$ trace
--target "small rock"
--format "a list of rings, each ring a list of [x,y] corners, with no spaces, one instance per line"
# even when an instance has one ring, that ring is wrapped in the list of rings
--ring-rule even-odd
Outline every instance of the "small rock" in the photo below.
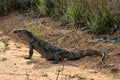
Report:
[[[115,43],[116,41],[116,40],[112,40],[108,42]]]
[[[16,65],[16,63],[13,64]]]
[[[91,34],[93,33],[89,30],[91,29],[88,29],[84,31],[87,32],[85,33]]]
[[[62,22],[58,21],[53,25],[58,28],[62,26]]]
[[[100,38],[95,40],[98,42],[104,42],[104,43],[108,41],[103,38]]]
[[[89,27],[85,27],[81,28],[81,31],[85,31],[89,29]]]

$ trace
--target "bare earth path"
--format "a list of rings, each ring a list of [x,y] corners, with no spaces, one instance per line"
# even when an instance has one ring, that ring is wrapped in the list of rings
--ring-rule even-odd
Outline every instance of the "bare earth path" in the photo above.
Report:
[[[23,57],[28,54],[28,46],[20,42],[12,37],[6,35],[10,35],[13,33],[9,32],[15,27],[19,27],[22,26],[24,22],[19,22],[23,20],[23,19],[22,15],[18,13],[11,13],[9,16],[1,18],[0,21],[1,25],[0,23],[0,80],[56,80],[56,78],[58,75],[58,70],[59,70],[63,67],[63,71],[62,69],[59,75],[58,80],[120,80],[120,78],[119,77],[115,77],[118,76],[119,76],[119,73],[114,74],[117,75],[115,76],[112,73],[106,72],[101,68],[94,68],[98,66],[99,66],[98,63],[99,57],[94,57],[94,60],[93,57],[87,57],[83,59],[75,61],[68,61],[62,62],[58,64],[52,64],[44,59],[40,57],[40,56],[36,51],[33,57],[34,60],[25,60]],[[28,22],[28,24],[31,24],[29,21]],[[118,62],[119,63],[120,65],[120,62]],[[28,64],[31,63],[33,64]],[[64,67],[62,66],[64,65]],[[19,16],[16,16],[17,15]],[[16,17],[18,18],[15,18]],[[9,22],[6,22],[7,21]],[[8,30],[5,30],[6,29]],[[7,34],[8,33],[10,34]]]

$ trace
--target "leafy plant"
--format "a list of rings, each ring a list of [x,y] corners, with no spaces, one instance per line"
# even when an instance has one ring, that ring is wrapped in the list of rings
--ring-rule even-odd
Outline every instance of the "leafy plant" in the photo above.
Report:
[[[57,18],[61,16],[63,14],[63,10],[62,12],[63,8],[62,10],[61,0],[39,0],[37,4],[38,9],[39,9],[42,14],[48,16],[48,15],[55,18],[57,17]]]
[[[81,23],[85,23],[86,22],[85,18],[86,20],[85,15],[87,10],[86,9],[84,0],[70,0],[66,7],[66,11],[64,15],[63,16],[63,21],[64,21],[70,24],[70,26],[74,26],[72,27],[76,26]]]
[[[47,15],[48,11],[47,2],[47,0],[38,0],[38,3],[36,4],[38,8],[43,15]]]

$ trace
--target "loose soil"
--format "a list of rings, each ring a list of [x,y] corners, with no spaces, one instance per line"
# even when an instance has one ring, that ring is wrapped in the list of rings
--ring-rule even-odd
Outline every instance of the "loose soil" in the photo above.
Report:
[[[1,17],[0,20],[0,80],[116,80],[120,80],[120,44],[118,43],[107,43],[97,42],[95,37],[79,30],[73,29],[65,29],[65,26],[62,26],[60,22],[47,17],[36,19],[31,19],[30,17],[26,17],[21,14],[17,12],[13,12],[8,15],[9,16]],[[96,56],[93,56],[85,57],[79,60],[73,61],[63,61],[58,64],[53,64],[43,58],[41,58],[39,54],[35,51],[34,52],[33,59],[29,60],[24,59],[24,56],[29,54],[28,53],[29,49],[27,44],[23,42],[16,36],[12,33],[12,30],[18,28],[25,28],[31,30],[35,35],[40,37],[45,40],[60,47],[73,51],[81,50],[86,49],[92,49],[102,51],[104,51],[106,55],[105,60],[105,65],[100,63],[100,57]],[[57,78],[58,75],[58,79]]]

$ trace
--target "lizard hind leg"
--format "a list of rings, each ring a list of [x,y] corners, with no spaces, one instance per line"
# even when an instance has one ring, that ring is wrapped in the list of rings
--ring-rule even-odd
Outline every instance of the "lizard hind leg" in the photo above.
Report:
[[[63,60],[62,55],[64,53],[60,52],[57,52],[55,55],[55,60],[50,63],[56,64]]]

